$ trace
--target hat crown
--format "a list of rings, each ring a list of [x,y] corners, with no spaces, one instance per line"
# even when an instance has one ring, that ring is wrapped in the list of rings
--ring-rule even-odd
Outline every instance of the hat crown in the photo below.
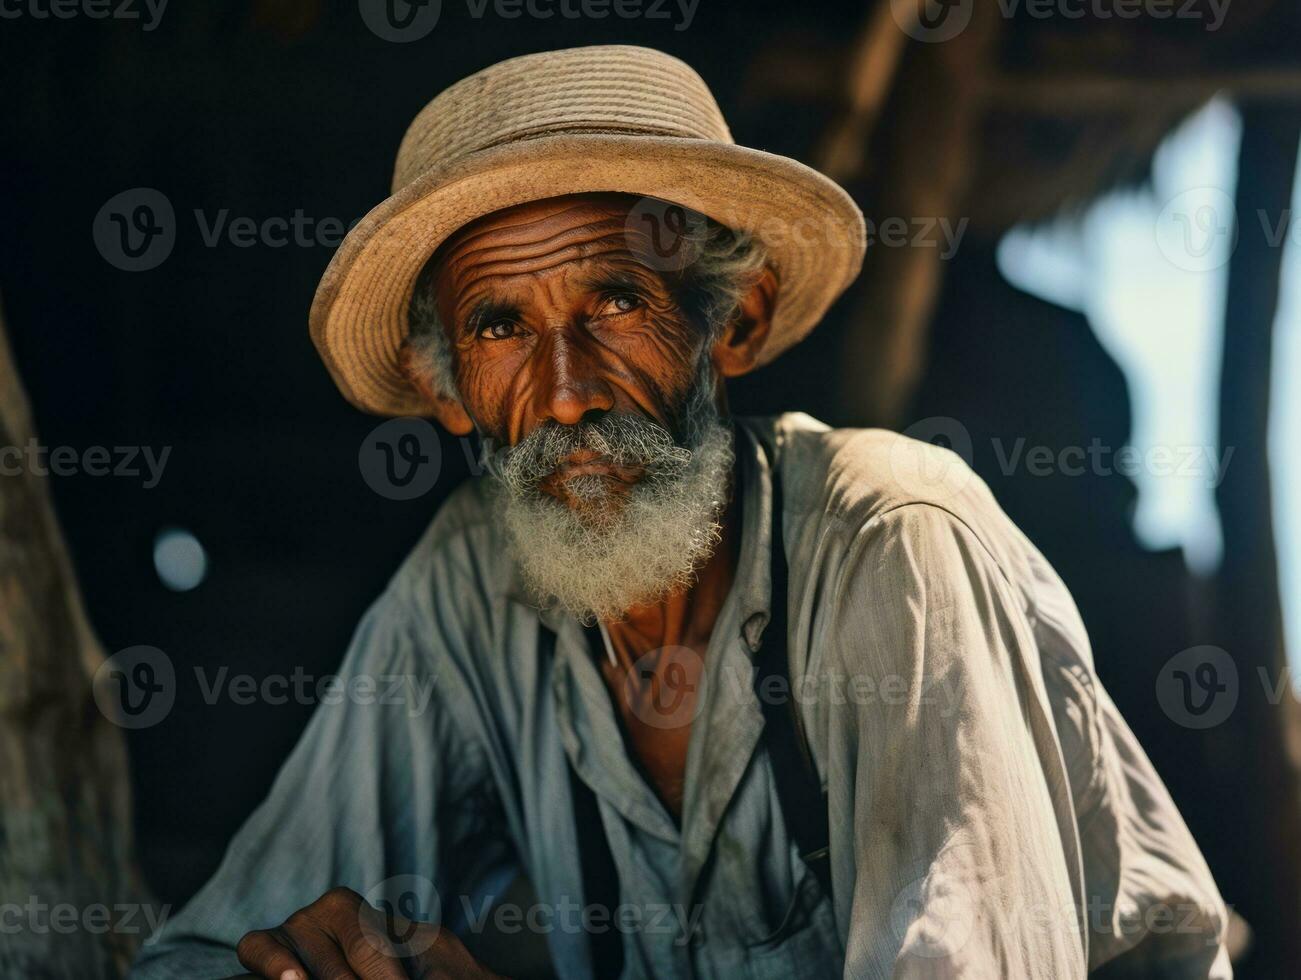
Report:
[[[656,50],[634,46],[613,45],[576,48],[523,56],[501,62],[457,82],[433,99],[413,120],[399,148],[393,181],[395,192],[429,170],[443,167],[471,154],[503,144],[565,133],[601,133],[673,137],[733,143],[731,134],[713,96],[702,78],[684,62]]]

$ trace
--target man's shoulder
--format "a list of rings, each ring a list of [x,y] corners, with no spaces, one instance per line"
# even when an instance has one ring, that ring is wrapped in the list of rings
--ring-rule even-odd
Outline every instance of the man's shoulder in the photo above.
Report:
[[[476,579],[483,577],[474,571],[503,552],[494,543],[500,530],[493,518],[490,491],[484,479],[470,478],[457,487],[440,505],[429,524],[394,576],[395,583],[426,583],[431,579],[464,574]]]
[[[754,422],[760,436],[773,447],[788,513],[816,513],[847,523],[854,531],[886,513],[911,505],[932,505],[963,521],[981,525],[994,517],[1005,519],[984,482],[956,451],[882,428],[832,428],[803,413],[790,413]]]

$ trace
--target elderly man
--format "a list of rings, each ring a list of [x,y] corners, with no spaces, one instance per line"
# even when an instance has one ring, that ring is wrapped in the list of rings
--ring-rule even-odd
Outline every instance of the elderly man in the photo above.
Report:
[[[407,676],[434,688],[428,708],[351,703],[321,706],[265,802],[236,837],[215,877],[142,953],[136,977],[362,977],[482,977],[517,969],[525,938],[541,934],[558,977],[1081,977],[1097,966],[1141,976],[1228,977],[1224,908],[1201,856],[1157,777],[1095,677],[1086,635],[1065,587],[963,463],[949,452],[882,431],[833,431],[802,414],[761,421],[728,417],[724,380],[767,363],[807,333],[858,271],[864,247],[862,217],[839,187],[795,162],[735,145],[704,83],[682,62],[643,48],[591,47],[512,59],[454,85],[417,116],[399,152],[394,194],[355,228],[327,272],[312,311],[312,335],[340,389],[356,406],[383,415],[434,415],[450,433],[481,439],[487,476],[456,491],[357,631],[344,676]],[[535,898],[510,909],[525,880]]]

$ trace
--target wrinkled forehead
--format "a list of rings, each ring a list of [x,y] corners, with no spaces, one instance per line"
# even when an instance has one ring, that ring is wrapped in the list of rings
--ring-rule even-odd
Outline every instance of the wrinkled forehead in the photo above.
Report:
[[[635,263],[654,270],[655,243],[648,222],[634,220],[647,199],[616,193],[593,193],[544,199],[493,212],[460,228],[443,243],[426,268],[431,278],[455,286],[458,280],[500,272],[514,274],[539,273],[563,264],[602,257],[610,260]]]

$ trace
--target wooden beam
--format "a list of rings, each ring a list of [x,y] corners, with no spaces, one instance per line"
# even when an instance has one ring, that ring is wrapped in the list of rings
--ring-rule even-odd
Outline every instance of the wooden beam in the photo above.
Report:
[[[1127,106],[1139,112],[1154,104],[1199,103],[1221,92],[1241,101],[1301,104],[1301,69],[1281,68],[1235,73],[1212,73],[1204,75],[1125,76],[1102,73],[1063,73],[1051,71],[995,74],[984,81],[983,88],[992,108],[1009,109],[1053,115],[1086,115]]]
[[[1263,212],[1276,221],[1290,209],[1301,134],[1301,109],[1248,103],[1242,105],[1243,127],[1235,203],[1239,239],[1229,265],[1219,403],[1221,452],[1233,447],[1234,454],[1216,494],[1223,532],[1224,554],[1215,582],[1217,643],[1235,657],[1241,691],[1235,714],[1216,733],[1233,765],[1208,776],[1208,788],[1220,794],[1229,808],[1218,848],[1230,858],[1219,868],[1226,900],[1235,905],[1256,933],[1256,950],[1246,964],[1246,976],[1291,976],[1301,958],[1301,813],[1296,762],[1288,752],[1288,735],[1297,728],[1298,706],[1289,683],[1282,682],[1279,704],[1265,694],[1287,678],[1267,454],[1273,337],[1284,249],[1254,217]]]

